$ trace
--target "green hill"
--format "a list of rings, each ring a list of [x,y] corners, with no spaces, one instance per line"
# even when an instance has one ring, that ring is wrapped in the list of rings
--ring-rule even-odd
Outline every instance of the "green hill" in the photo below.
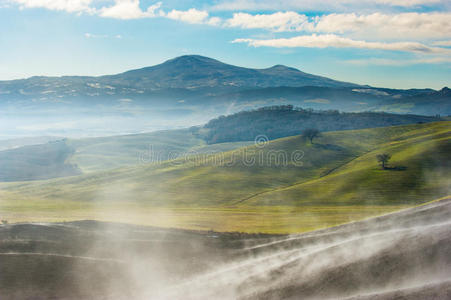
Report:
[[[75,153],[71,156],[70,161],[80,167],[83,172],[88,172],[104,170],[153,162],[161,162],[188,155],[191,153],[214,153],[227,151],[251,144],[250,142],[244,142],[222,143],[208,146],[204,140],[194,135],[190,129],[181,129],[179,130],[172,130],[158,131],[149,133],[117,136],[80,139],[69,140],[69,144],[75,149]]]
[[[181,129],[129,135],[75,139],[60,139],[56,141],[47,141],[43,140],[43,144],[18,147],[0,152],[0,181],[20,181],[46,179],[69,176],[92,172],[155,162],[161,162],[194,153],[215,153],[227,151],[251,144],[253,142],[244,142],[224,143],[212,145],[207,145],[205,141],[195,136],[190,129]]]
[[[74,177],[36,182],[0,184],[0,213],[10,220],[44,220],[97,219],[149,224],[161,226],[200,229],[230,230],[252,232],[297,232],[346,222],[434,200],[449,195],[451,122],[434,123],[326,133],[312,144],[297,136],[276,140],[264,145],[250,146],[219,154],[203,154],[162,162],[143,164],[137,166],[88,174]],[[393,157],[389,164],[392,169],[383,170],[378,166],[375,156],[383,152],[390,153]]]
[[[145,163],[154,160],[164,161],[170,159],[172,155],[179,155],[184,153],[195,147],[202,147],[205,143],[200,139],[195,137],[187,130],[170,130],[166,131],[159,131],[150,133],[118,136],[78,139],[69,140],[69,144],[76,150],[70,161],[78,165],[84,172],[88,172],[115,168]]]
[[[254,139],[259,136],[265,139],[272,139],[296,135],[309,128],[316,128],[322,131],[330,131],[369,128],[430,122],[442,120],[437,117],[407,115],[399,115],[383,113],[341,113],[337,111],[317,111],[295,108],[291,105],[266,107],[252,111],[246,111],[212,120],[204,126],[187,129],[157,131],[149,133],[76,139],[60,139],[63,143],[48,142],[47,144],[20,147],[6,151],[0,151],[0,181],[20,181],[46,179],[62,177],[126,167],[155,162],[159,163],[195,154],[218,153],[232,150],[253,144]],[[356,144],[341,150],[352,151]],[[343,156],[344,151],[335,154]]]
[[[68,145],[65,140],[59,140],[50,142],[43,144],[26,146],[15,149],[0,151],[0,181],[15,181],[38,180],[82,174],[77,166],[68,162],[69,158],[75,150]]]
[[[361,112],[357,113],[341,112],[337,110],[316,111],[311,109],[296,108],[291,105],[275,106],[263,107],[255,110],[245,111],[230,115],[217,118],[210,121],[204,126],[200,128],[198,134],[210,144],[225,142],[245,141],[254,140],[255,136],[264,135],[271,140],[284,137],[297,135],[309,128],[314,128],[323,132],[328,131],[351,130],[402,125],[442,121],[441,117],[433,117],[416,115],[400,114],[394,114],[382,112]]]

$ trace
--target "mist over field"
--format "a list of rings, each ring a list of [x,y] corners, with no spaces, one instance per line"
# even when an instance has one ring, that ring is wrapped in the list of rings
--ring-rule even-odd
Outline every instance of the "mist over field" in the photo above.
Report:
[[[211,300],[277,300],[281,299],[324,300],[440,300],[451,299],[451,6],[448,0],[383,1],[229,0],[202,1],[148,0],[0,0],[0,300]]]
[[[107,106],[112,99],[94,98],[84,104],[82,95],[73,96],[69,102],[42,105],[30,93],[21,100],[30,103],[22,109],[11,98],[1,120],[3,129],[0,145],[0,292],[4,299],[380,299],[403,297],[407,299],[446,299],[451,296],[450,269],[450,184],[451,122],[446,115],[357,110],[343,104],[341,112],[331,105],[324,109],[315,109],[303,104],[326,105],[328,101],[294,101],[291,105],[286,99],[232,102],[219,95],[204,95],[219,87],[214,84],[191,93],[204,100],[188,104],[171,94],[164,102],[121,100],[117,106]],[[265,77],[269,71],[237,68],[200,56],[184,56],[149,69],[130,71],[139,79],[150,71],[180,68],[211,70],[218,67]],[[340,90],[327,90],[328,96],[363,92],[354,85],[321,78],[327,89],[332,85]],[[438,91],[391,91],[407,95],[420,95],[428,99],[438,93],[441,101],[449,101],[449,90]],[[277,67],[284,81],[291,76],[308,76],[299,71]],[[364,94],[387,98],[387,92],[364,89]],[[270,93],[286,93],[283,88]],[[232,87],[235,93],[245,88]]]
[[[254,235],[176,230],[89,221],[48,224],[22,224],[3,226],[0,232],[3,243],[0,258],[6,271],[2,272],[2,292],[6,297],[21,298],[31,295],[39,299],[50,297],[65,299],[89,298],[124,299],[210,299],[215,296],[224,299],[319,299],[391,299],[398,297],[417,299],[447,299],[451,292],[449,279],[451,262],[449,258],[450,244],[449,220],[450,198],[381,217],[306,234],[274,236],[261,234]]]

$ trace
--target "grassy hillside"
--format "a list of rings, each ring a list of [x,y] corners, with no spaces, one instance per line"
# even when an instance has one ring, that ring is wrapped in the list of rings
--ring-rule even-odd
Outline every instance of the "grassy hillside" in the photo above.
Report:
[[[334,170],[328,176],[261,194],[251,198],[245,203],[255,205],[277,205],[281,202],[285,205],[290,204],[294,206],[323,204],[332,205],[384,205],[421,203],[428,200],[432,200],[437,196],[444,196],[448,194],[451,175],[451,144],[449,128],[434,126],[434,131],[420,130],[403,134],[394,140],[382,144],[374,150],[364,154],[352,161]],[[376,155],[383,152],[392,154],[389,169],[384,170],[377,166]]]
[[[224,143],[213,145],[207,145],[205,141],[193,135],[191,131],[187,129],[175,130],[160,131],[142,134],[82,139],[76,140],[69,140],[69,144],[76,150],[70,161],[80,167],[83,172],[90,172],[153,162],[161,162],[172,159],[192,153],[221,152],[232,150],[250,144],[249,142]]]
[[[52,141],[45,144],[26,146],[20,148],[0,151],[0,181],[14,181],[37,180],[76,175],[81,173],[77,166],[68,162],[68,159],[74,151],[63,139],[59,141]]]
[[[312,145],[298,136],[280,139],[261,146],[250,146],[227,152],[213,155],[199,155],[165,162],[142,164],[137,166],[67,178],[37,182],[8,184],[0,184],[0,215],[13,220],[62,220],[91,218],[183,228],[271,232],[298,232],[360,219],[443,197],[449,194],[450,158],[451,121],[434,123],[326,133]],[[391,153],[393,158],[389,165],[394,169],[381,170],[374,156],[383,152]]]
[[[121,167],[165,161],[193,153],[215,153],[227,151],[251,144],[253,142],[239,142],[208,145],[201,139],[193,135],[189,129],[179,130],[158,131],[150,133],[118,136],[77,139],[64,139],[59,142],[49,141],[43,139],[22,139],[26,142],[42,141],[42,145],[24,146],[20,145],[21,140],[12,140],[4,146],[11,144],[18,145],[15,149],[0,151],[0,181],[14,181],[56,178],[103,170],[113,169]]]
[[[144,134],[127,135],[107,137],[79,139],[80,140],[69,140],[69,143],[76,151],[71,158],[71,162],[75,163],[85,172],[115,168],[122,166],[139,164],[148,162],[152,160],[167,160],[171,158],[171,155],[178,155],[187,151],[193,147],[198,147],[206,144],[200,139],[195,137],[187,130],[173,130],[169,131],[161,131]]]

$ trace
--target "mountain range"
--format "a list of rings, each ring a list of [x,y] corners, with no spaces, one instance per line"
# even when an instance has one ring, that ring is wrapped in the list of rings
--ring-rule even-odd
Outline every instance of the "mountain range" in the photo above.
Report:
[[[125,72],[119,74],[95,77],[79,76],[45,77],[39,76],[26,79],[0,82],[0,86],[3,94],[33,95],[38,93],[42,95],[51,95],[58,92],[68,95],[83,95],[90,96],[94,93],[104,92],[105,94],[120,93],[145,93],[167,89],[180,89],[199,90],[212,88],[219,89],[241,89],[262,88],[284,86],[298,87],[307,86],[332,87],[357,87],[358,85],[350,83],[342,82],[319,76],[308,74],[294,68],[278,65],[264,69],[252,69],[226,64],[214,59],[196,55],[187,55],[172,59],[158,65]]]
[[[411,89],[407,90],[380,88],[339,81],[306,73],[294,68],[278,65],[264,69],[254,69],[235,66],[223,63],[217,60],[197,55],[185,55],[167,61],[161,64],[118,74],[95,77],[83,76],[73,76],[51,77],[37,76],[26,79],[0,81],[0,108],[6,120],[5,130],[17,134],[28,134],[22,132],[18,132],[16,128],[31,127],[35,130],[37,124],[44,122],[59,123],[71,120],[76,123],[91,124],[98,123],[99,118],[113,117],[108,124],[119,124],[119,117],[133,119],[133,126],[129,124],[122,124],[108,132],[102,132],[97,134],[117,134],[141,130],[166,129],[202,124],[217,116],[270,105],[284,105],[291,104],[297,107],[325,110],[336,110],[352,112],[371,111],[383,111],[397,113],[409,113],[423,115],[451,115],[451,91],[447,88],[438,91],[431,89]],[[67,135],[73,132],[69,127],[61,131],[42,131],[41,135]],[[30,116],[37,118],[36,122],[23,124],[30,120]],[[89,125],[90,132],[101,125]],[[22,118],[21,124],[9,125]],[[15,117],[9,122],[7,116]],[[45,113],[45,120],[39,119]],[[89,120],[79,121],[89,116]]]

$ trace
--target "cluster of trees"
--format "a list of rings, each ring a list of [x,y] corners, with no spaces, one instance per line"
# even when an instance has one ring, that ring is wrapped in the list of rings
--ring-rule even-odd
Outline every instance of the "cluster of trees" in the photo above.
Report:
[[[199,135],[203,138],[210,144],[240,141],[250,141],[259,135],[266,135],[269,139],[273,139],[302,134],[305,129],[314,128],[322,132],[327,131],[331,131],[357,129],[398,125],[436,121],[440,119],[425,116],[393,114],[378,112],[346,113],[340,112],[336,110],[320,111],[309,109],[296,108],[291,105],[285,105],[281,106],[275,106],[265,107],[254,110],[240,112],[232,115],[220,117],[212,120],[199,130]]]

